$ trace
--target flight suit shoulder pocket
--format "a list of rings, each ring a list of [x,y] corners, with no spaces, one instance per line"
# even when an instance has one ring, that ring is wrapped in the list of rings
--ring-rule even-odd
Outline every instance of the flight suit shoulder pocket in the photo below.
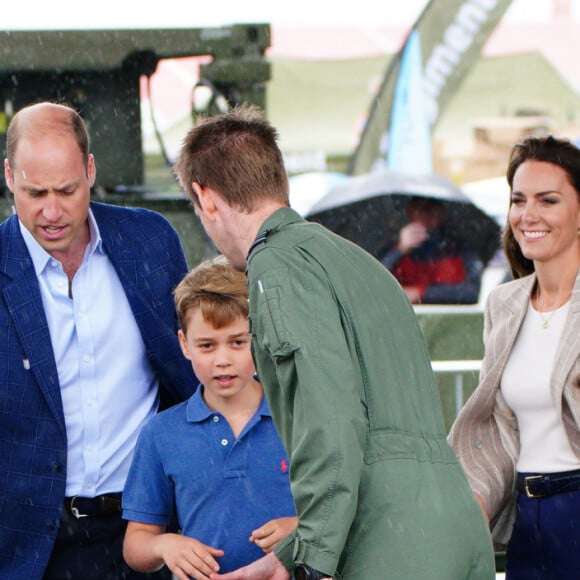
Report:
[[[274,357],[285,357],[291,355],[297,347],[285,321],[291,314],[282,305],[282,293],[279,286],[268,284],[257,280],[258,290],[256,294],[256,304],[250,304],[250,316],[254,340]]]

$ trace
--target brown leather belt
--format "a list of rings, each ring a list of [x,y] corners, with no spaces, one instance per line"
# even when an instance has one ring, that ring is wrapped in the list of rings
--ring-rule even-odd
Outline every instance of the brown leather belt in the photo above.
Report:
[[[120,515],[122,510],[121,505],[122,493],[105,494],[91,498],[77,496],[65,498],[64,503],[65,507],[74,517],[78,518],[96,516],[103,516]]]

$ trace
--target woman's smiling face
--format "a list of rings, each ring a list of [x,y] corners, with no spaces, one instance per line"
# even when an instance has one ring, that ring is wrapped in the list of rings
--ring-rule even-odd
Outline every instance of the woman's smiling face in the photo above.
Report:
[[[578,233],[580,226],[580,199],[578,193],[571,184],[566,171],[559,166],[548,162],[529,160],[522,163],[514,174],[509,215],[509,224],[524,256],[537,263],[570,258],[577,261],[580,254],[580,237]]]

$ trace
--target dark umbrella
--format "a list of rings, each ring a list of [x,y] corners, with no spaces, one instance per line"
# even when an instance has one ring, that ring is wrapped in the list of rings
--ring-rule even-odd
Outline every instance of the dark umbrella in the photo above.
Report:
[[[306,216],[308,220],[320,223],[332,231],[358,244],[378,259],[397,242],[399,231],[408,221],[406,207],[409,199],[414,196],[426,197],[441,200],[447,211],[444,226],[444,234],[464,247],[475,249],[485,265],[493,255],[500,245],[500,228],[496,221],[476,206],[460,189],[443,177],[436,175],[415,175],[399,173],[388,170],[382,170],[349,178],[334,187],[318,202],[312,207]]]

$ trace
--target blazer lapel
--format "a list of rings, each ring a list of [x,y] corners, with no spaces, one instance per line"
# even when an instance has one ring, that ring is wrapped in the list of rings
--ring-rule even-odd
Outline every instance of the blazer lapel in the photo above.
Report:
[[[532,289],[535,283],[535,275],[531,275],[502,289],[499,299],[490,305],[490,312],[493,323],[497,330],[493,334],[493,344],[486,345],[486,349],[491,347],[495,355],[492,361],[492,365],[486,373],[498,388],[500,380],[527,310]]]
[[[51,339],[34,268],[23,240],[20,234],[17,219],[13,216],[11,224],[6,224],[10,234],[6,237],[6,250],[2,256],[0,267],[7,278],[1,286],[1,291],[5,300],[17,334],[27,356],[22,362],[25,369],[32,372],[50,408],[65,432],[65,426],[59,380],[53,353]],[[4,347],[10,348],[9,344]]]
[[[148,348],[153,337],[161,331],[163,325],[155,308],[152,300],[148,299],[144,293],[142,287],[143,276],[141,270],[143,266],[143,253],[134,242],[134,236],[123,236],[123,223],[113,229],[101,213],[101,209],[93,206],[93,211],[98,224],[103,244],[103,249],[114,267],[124,289],[137,323],[141,331],[142,337]]]
[[[580,274],[576,279],[571,297],[569,313],[565,325],[559,344],[554,364],[551,382],[551,391],[553,400],[557,407],[558,413],[562,413],[562,393],[565,386],[567,377],[577,360],[580,349]]]

